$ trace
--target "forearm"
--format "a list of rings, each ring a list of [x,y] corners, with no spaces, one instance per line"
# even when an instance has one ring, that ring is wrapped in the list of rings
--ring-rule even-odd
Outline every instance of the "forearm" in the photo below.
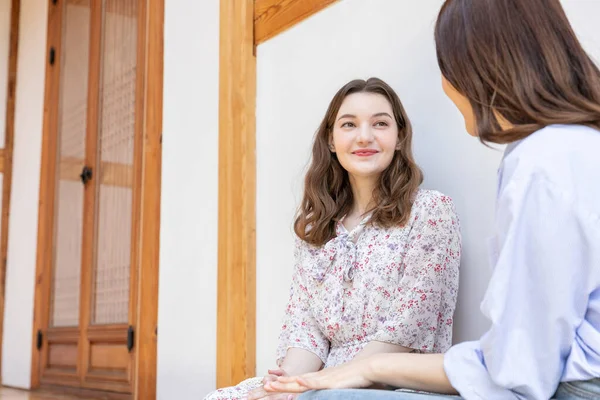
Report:
[[[366,378],[375,383],[381,383],[396,387],[440,393],[451,394],[457,393],[450,383],[443,367],[444,354],[377,354],[369,357]]]
[[[323,364],[319,357],[313,353],[307,350],[299,348],[288,348],[286,355],[281,367],[289,376],[301,375],[306,373],[319,371]]]
[[[408,353],[412,351],[412,349],[402,346],[384,342],[376,341],[370,341],[354,358],[354,360],[359,360],[367,358],[376,354],[385,353]]]

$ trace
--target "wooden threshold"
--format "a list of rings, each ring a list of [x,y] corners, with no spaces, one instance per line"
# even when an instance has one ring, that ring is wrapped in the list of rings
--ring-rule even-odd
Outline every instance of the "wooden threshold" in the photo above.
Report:
[[[56,396],[64,395],[71,396],[79,398],[99,400],[132,400],[134,395],[104,391],[85,389],[73,388],[61,386],[43,385],[40,388],[32,392],[41,395],[39,396],[48,395],[50,396],[41,398],[47,399],[60,399]],[[70,397],[68,398],[72,399],[74,398]]]
[[[11,0],[10,28],[7,91],[6,122],[5,129],[5,140],[4,147],[1,151],[0,166],[0,171],[3,175],[2,190],[2,196],[0,230],[0,360],[2,359],[3,324],[4,320],[5,287],[8,244],[8,234],[10,210],[10,201],[12,177],[12,159],[15,125],[16,92],[17,76],[20,8],[21,4],[21,0]],[[2,366],[0,361],[0,376],[1,376]]]

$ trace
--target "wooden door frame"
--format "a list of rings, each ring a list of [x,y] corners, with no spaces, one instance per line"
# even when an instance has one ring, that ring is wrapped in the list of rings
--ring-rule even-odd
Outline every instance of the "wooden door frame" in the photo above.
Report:
[[[0,227],[0,376],[2,369],[2,352],[4,317],[5,291],[5,285],[8,245],[8,234],[10,210],[10,200],[12,177],[12,159],[14,138],[16,97],[17,68],[19,33],[19,25],[21,0],[11,0],[9,44],[7,87],[5,135],[4,149],[0,149],[0,173],[3,173],[1,218]]]
[[[147,82],[154,82],[146,85],[145,132],[143,144],[142,203],[140,249],[139,266],[138,296],[139,304],[136,344],[137,348],[135,398],[152,399],[156,397],[156,365],[158,270],[162,136],[163,49],[164,45],[164,0],[148,0],[147,21],[147,40],[151,41],[145,59]],[[246,163],[232,173],[229,184],[219,183],[219,249],[218,267],[219,281],[218,289],[219,319],[218,332],[229,331],[237,322],[251,331],[255,330],[255,210],[249,206],[255,204],[255,160],[248,159]],[[224,63],[231,55],[220,57],[220,74],[234,80],[220,79],[219,101],[220,117],[219,133],[220,171],[231,166],[239,152],[255,152],[255,126],[253,117],[250,124],[241,124],[247,143],[241,148],[225,148],[229,141],[239,139],[239,125],[225,124],[222,118],[233,109],[234,93],[240,88],[248,99],[256,98],[255,46],[269,39],[338,0],[255,0],[252,21],[247,13],[236,13],[244,34],[232,35],[234,25],[222,20],[227,16],[223,11],[225,0],[221,0],[221,27],[227,26],[228,30],[221,29],[220,47],[246,48],[245,56]],[[10,46],[6,143],[2,164],[5,175],[3,189],[0,267],[0,324],[3,320],[4,282],[6,263],[6,246],[9,210],[10,186],[7,181],[12,164],[12,141],[9,148],[9,135],[14,135],[14,113],[20,0],[12,0]],[[231,342],[226,342],[219,334],[217,344],[217,372],[220,386],[234,384],[246,377],[254,375],[255,366],[255,349],[254,332],[238,331]],[[39,386],[39,378],[34,374],[38,360],[35,337],[39,325],[39,282],[44,278],[40,266],[41,242],[38,237],[34,323],[32,335],[32,388]],[[232,210],[239,213],[244,209],[245,229],[235,231],[227,221],[228,212]],[[245,106],[245,111],[233,116],[239,123],[255,110],[255,103],[251,99]],[[221,280],[228,270],[244,273],[244,278],[236,280]],[[246,247],[227,250],[230,235]],[[45,110],[44,117],[43,149],[48,146],[47,115]],[[247,179],[249,185],[245,191],[239,192],[232,184]],[[44,175],[42,170],[39,195],[46,194]],[[249,80],[236,75],[240,70],[250,74]],[[240,293],[246,293],[241,302],[235,298]],[[40,197],[40,213],[44,207],[44,198]],[[237,257],[230,259],[228,252],[237,252]],[[43,150],[42,163],[50,156]],[[249,231],[251,235],[250,240],[242,239]],[[48,70],[46,76],[46,93],[48,90]],[[38,224],[44,225],[41,213]],[[252,42],[243,39],[248,35],[252,38]],[[0,325],[0,345],[3,331]],[[251,47],[252,58],[247,55]]]
[[[137,302],[138,306],[135,334],[135,373],[132,399],[154,399],[156,395],[156,370],[158,295],[158,280],[162,142],[164,17],[164,0],[145,0],[142,4],[144,18],[137,22],[144,25],[145,46],[142,59],[138,61],[138,68],[143,69],[144,83],[144,103],[140,106],[136,105],[136,112],[144,112],[135,120],[142,122],[141,158],[140,207],[137,226],[131,227],[140,231],[137,249]],[[38,229],[37,259],[35,281],[34,319],[32,337],[31,389],[40,387],[39,364],[40,353],[37,348],[37,331],[45,325],[43,307],[49,307],[44,302],[48,295],[50,275],[47,266],[48,256],[52,253],[49,229],[53,217],[54,189],[49,183],[56,170],[56,164],[51,162],[57,143],[52,135],[56,117],[52,109],[56,96],[59,69],[46,64],[44,112]],[[46,56],[52,47],[60,55],[61,32],[59,7],[63,0],[58,0],[57,4],[49,4]]]
[[[218,246],[217,387],[230,386],[255,375],[256,351],[256,209],[256,134],[255,130],[256,92],[256,46],[289,28],[338,0],[221,0],[220,6],[219,111],[219,185]]]

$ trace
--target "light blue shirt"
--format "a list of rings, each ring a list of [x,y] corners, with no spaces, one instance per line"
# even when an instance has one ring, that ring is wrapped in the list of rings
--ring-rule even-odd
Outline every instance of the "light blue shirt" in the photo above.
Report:
[[[521,141],[508,146],[499,170],[494,237],[490,241],[490,251],[493,273],[480,309],[491,322],[491,329],[478,341],[462,343],[451,348],[445,355],[444,368],[452,384],[465,399],[551,399],[560,381],[587,380],[600,376],[600,131],[582,126],[553,125],[540,130]]]

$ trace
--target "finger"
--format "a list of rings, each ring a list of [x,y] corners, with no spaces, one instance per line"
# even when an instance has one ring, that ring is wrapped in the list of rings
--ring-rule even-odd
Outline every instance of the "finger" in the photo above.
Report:
[[[297,377],[297,383],[301,386],[311,389],[319,389],[323,388],[318,379],[307,377]]]
[[[286,383],[281,382],[277,381],[267,383],[264,387],[267,392],[278,392],[301,393],[309,390],[309,387],[301,386],[297,381]]]
[[[279,377],[275,380],[281,383],[289,383],[296,382],[297,377],[293,376],[283,376]]]

